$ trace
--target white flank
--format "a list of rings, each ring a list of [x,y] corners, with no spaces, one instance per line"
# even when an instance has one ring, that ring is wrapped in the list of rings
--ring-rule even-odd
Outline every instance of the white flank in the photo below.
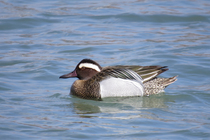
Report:
[[[82,67],[94,69],[95,70],[99,72],[101,71],[99,67],[97,65],[89,63],[81,63],[79,66],[80,70]]]
[[[134,96],[143,96],[144,94],[144,88],[142,84],[142,82],[128,79],[124,79],[111,77],[100,82],[100,93],[102,98],[107,97],[117,97]]]

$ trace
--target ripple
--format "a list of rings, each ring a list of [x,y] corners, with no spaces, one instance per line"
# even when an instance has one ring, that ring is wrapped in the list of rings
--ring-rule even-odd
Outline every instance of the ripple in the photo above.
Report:
[[[126,14],[112,15],[94,16],[90,16],[90,18],[97,19],[97,20],[101,20],[110,18],[121,19],[117,21],[119,22],[151,22],[163,23],[172,22],[197,22],[195,21],[209,22],[209,16],[195,15],[182,16],[168,15],[144,15],[125,13]]]
[[[35,17],[30,17],[32,18],[25,18],[11,19],[7,19],[1,20],[0,26],[0,30],[7,30],[22,29],[33,28],[35,26],[45,25],[47,23],[53,23],[58,22],[58,20],[50,19],[39,18]]]

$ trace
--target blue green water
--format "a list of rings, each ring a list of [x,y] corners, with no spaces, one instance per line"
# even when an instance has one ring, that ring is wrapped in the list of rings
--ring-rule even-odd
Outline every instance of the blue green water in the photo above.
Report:
[[[31,1],[17,0],[0,0],[0,123],[0,139],[49,139],[53,140],[62,139],[165,139],[210,139],[210,35],[210,0],[171,0],[167,1],[159,0],[144,0],[140,1],[132,0],[115,0],[111,1],[87,0],[36,0]],[[84,100],[69,95],[70,86],[76,79],[70,79],[66,80],[57,78],[61,75],[72,71],[79,61],[85,58],[93,59],[103,66],[118,65],[158,65],[169,66],[169,70],[160,76],[168,77],[179,75],[178,81],[166,88],[165,93],[148,97],[116,98],[108,98],[101,101]]]

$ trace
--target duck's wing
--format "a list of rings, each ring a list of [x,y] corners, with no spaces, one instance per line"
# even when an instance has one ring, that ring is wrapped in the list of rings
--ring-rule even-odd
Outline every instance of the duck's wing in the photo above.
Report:
[[[105,67],[107,68],[103,68],[101,72],[97,73],[94,77],[90,78],[99,82],[107,78],[108,77],[120,78],[123,79],[134,80],[142,83],[143,81],[143,80],[139,74],[138,74],[134,71],[133,70],[121,67]]]
[[[100,92],[101,98],[108,97],[114,97],[133,96],[143,96],[144,94],[144,90],[143,79],[135,72],[129,69],[123,68],[110,67],[102,69],[102,71],[98,73],[90,79],[88,80],[89,84],[95,84],[99,83],[100,85]]]
[[[138,65],[131,66],[127,66],[120,65],[116,66],[113,66],[117,69],[127,69],[131,70],[135,72],[143,79],[143,83],[144,83],[155,78],[156,77],[160,74],[168,70],[167,66],[136,66]]]

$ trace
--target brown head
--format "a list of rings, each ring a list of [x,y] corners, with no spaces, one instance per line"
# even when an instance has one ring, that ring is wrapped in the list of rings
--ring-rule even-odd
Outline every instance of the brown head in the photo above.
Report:
[[[67,78],[76,77],[80,79],[81,80],[85,80],[89,79],[102,70],[102,67],[96,62],[90,59],[83,59],[83,60],[79,62],[80,63],[76,66],[75,70],[70,73],[60,76],[59,78]]]

